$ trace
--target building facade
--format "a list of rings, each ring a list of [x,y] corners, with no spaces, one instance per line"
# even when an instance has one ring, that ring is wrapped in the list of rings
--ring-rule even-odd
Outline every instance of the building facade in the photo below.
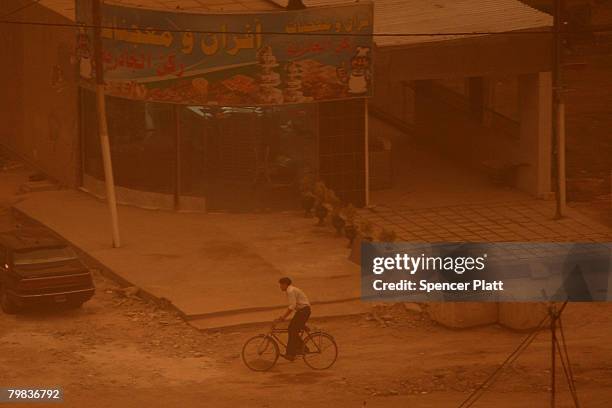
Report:
[[[546,197],[551,191],[551,117],[550,36],[540,33],[551,25],[551,17],[514,0],[452,2],[445,0],[435,6],[424,0],[401,1],[397,0],[374,1],[373,32],[399,35],[376,37],[371,51],[373,96],[286,104],[231,104],[170,103],[157,100],[140,100],[109,94],[107,102],[113,164],[119,201],[152,208],[209,209],[286,208],[297,204],[299,178],[311,173],[325,181],[342,199],[360,206],[366,203],[367,174],[366,153],[377,130],[367,128],[366,100],[371,113],[407,128],[411,136],[456,156],[472,166],[499,166],[514,169],[513,185],[535,196]],[[103,177],[93,93],[79,81],[78,37],[74,27],[1,24],[0,52],[8,57],[0,76],[3,90],[0,144],[66,186],[83,188],[95,195],[103,195]],[[16,21],[40,21],[69,25],[78,21],[73,1],[45,0],[10,17]],[[228,2],[210,7],[204,2],[192,12],[205,13],[266,11],[285,14],[284,3],[259,0]],[[347,2],[313,0],[304,2],[310,8],[325,7]],[[146,1],[126,0],[106,3],[128,6],[149,7]],[[494,31],[537,31],[529,35],[489,35]],[[501,99],[514,101],[509,115],[495,103]],[[400,35],[408,32],[442,34],[429,37]],[[4,2],[2,12],[15,9],[19,2]]]

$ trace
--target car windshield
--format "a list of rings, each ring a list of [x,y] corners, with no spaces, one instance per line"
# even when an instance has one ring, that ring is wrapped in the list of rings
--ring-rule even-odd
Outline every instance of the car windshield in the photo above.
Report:
[[[51,248],[37,249],[26,251],[22,251],[14,253],[14,259],[13,261],[15,265],[26,265],[58,262],[75,259],[77,258],[76,253],[69,247],[61,247],[59,248]]]

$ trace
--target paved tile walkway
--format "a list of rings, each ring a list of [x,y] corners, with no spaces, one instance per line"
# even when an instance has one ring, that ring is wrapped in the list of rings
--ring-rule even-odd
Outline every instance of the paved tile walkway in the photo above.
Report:
[[[442,157],[436,151],[411,142],[410,136],[373,117],[370,123],[370,133],[391,140],[394,149],[393,162],[394,172],[393,189],[371,191],[371,202],[373,208],[362,210],[360,214],[380,228],[389,228],[395,230],[401,240],[431,242],[450,241],[497,242],[512,241],[551,242],[584,241],[611,242],[612,236],[611,229],[568,207],[567,216],[560,220],[553,220],[555,202],[534,199],[526,193],[513,189],[494,186],[486,175],[475,169]]]
[[[393,206],[379,206],[361,211],[361,215],[372,222],[378,229],[385,228],[395,230],[400,240],[429,242],[448,241],[495,242],[515,241],[564,242],[612,242],[612,233],[611,229],[590,219],[576,211],[568,209],[567,216],[559,220],[554,220],[554,203],[534,199],[508,202],[490,202],[466,204],[433,208],[413,208],[401,205]]]

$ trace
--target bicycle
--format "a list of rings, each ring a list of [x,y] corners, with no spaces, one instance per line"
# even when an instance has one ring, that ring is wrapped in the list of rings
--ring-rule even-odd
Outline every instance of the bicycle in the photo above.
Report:
[[[268,333],[257,335],[247,340],[243,346],[241,355],[243,361],[248,368],[254,371],[268,371],[275,365],[280,355],[281,346],[286,350],[287,344],[278,336],[283,333],[288,333],[288,329],[278,329],[275,322]],[[335,363],[338,353],[338,348],[333,336],[318,329],[311,330],[307,325],[305,329],[300,331],[300,337],[304,344],[304,349],[301,355],[305,363],[311,368],[317,370],[324,370],[329,368]]]

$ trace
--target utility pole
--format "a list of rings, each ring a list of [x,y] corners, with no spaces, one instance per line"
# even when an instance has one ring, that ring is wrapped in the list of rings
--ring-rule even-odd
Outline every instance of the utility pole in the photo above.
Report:
[[[369,146],[369,109],[368,98],[363,98],[364,102],[364,140],[365,168],[365,207],[370,207],[370,169]]]
[[[111,222],[113,247],[117,248],[121,246],[120,241],[116,199],[110,147],[106,114],[104,83],[104,73],[102,55],[101,24],[101,6],[102,0],[92,0],[93,31],[94,35],[93,41],[96,85],[98,130],[101,148],[105,178],[106,196],[110,212]]]
[[[566,151],[565,140],[565,107],[563,99],[562,70],[563,39],[562,34],[564,22],[564,0],[553,0],[554,30],[553,39],[553,121],[554,144],[556,148],[556,179],[557,183],[556,194],[556,204],[555,219],[559,219],[564,216],[566,205],[566,164],[565,155]]]

